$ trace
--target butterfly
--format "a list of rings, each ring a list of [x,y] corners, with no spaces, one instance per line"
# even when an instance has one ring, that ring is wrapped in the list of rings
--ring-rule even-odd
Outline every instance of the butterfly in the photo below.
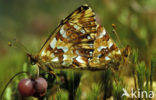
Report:
[[[64,19],[62,20],[58,26],[54,31],[49,37],[42,47],[40,51],[37,55],[28,54],[29,57],[32,64],[35,64],[44,70],[49,71],[53,70],[54,68],[67,69],[81,69],[94,70],[112,68],[118,68],[120,65],[122,60],[126,59],[129,55],[129,47],[123,48],[119,48],[106,31],[102,26],[96,23],[95,13],[93,11],[87,4],[81,6]]]

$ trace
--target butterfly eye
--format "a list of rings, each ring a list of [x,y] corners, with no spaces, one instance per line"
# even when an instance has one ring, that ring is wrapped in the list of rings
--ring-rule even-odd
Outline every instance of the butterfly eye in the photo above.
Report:
[[[27,54],[31,64],[34,65],[35,65],[37,61],[36,57],[31,55],[32,54]]]
[[[31,64],[34,65],[37,63],[33,61],[32,62],[31,60]]]
[[[37,60],[36,59],[32,57],[30,60],[31,64],[34,65],[36,64]]]

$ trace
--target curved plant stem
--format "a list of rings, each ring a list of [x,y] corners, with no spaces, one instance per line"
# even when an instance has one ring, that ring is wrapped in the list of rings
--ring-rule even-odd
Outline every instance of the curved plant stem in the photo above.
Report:
[[[19,75],[24,73],[29,74],[28,72],[19,72],[15,74],[7,83],[2,91],[2,92],[0,96],[0,100],[2,100],[4,93],[9,84],[10,84],[15,77]]]

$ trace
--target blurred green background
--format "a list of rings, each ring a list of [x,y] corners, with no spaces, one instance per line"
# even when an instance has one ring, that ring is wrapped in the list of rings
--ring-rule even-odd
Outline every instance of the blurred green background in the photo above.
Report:
[[[4,86],[9,79],[16,73],[23,70],[23,63],[27,62],[27,58],[26,54],[17,48],[11,48],[7,45],[9,40],[15,38],[23,44],[25,45],[28,50],[34,54],[38,53],[45,41],[54,29],[56,28],[60,21],[82,4],[87,4],[93,9],[97,16],[97,21],[104,26],[113,39],[114,41],[118,41],[112,32],[112,24],[115,24],[117,27],[117,32],[120,38],[123,45],[126,46],[128,43],[133,49],[138,50],[138,61],[144,61],[147,68],[151,66],[151,59],[154,59],[156,56],[156,0],[0,0],[0,93],[4,87]],[[125,70],[130,76],[131,74],[131,70]],[[120,44],[119,47],[123,47]],[[155,78],[156,81],[156,77]]]

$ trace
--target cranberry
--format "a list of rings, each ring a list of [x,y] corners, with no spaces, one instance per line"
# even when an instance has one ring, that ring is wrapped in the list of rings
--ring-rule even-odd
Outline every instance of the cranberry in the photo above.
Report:
[[[24,79],[20,81],[18,85],[18,89],[21,95],[26,97],[31,96],[33,95],[35,91],[33,85],[33,81],[30,79]]]
[[[45,95],[47,90],[47,82],[44,78],[38,77],[40,78],[36,78],[34,83],[35,91],[36,91],[34,95],[33,96],[37,97],[41,97]]]
[[[38,77],[40,78],[36,78],[35,80],[28,79],[24,79],[20,81],[18,85],[18,89],[21,95],[25,97],[32,96],[37,97],[41,97],[45,95],[47,90],[47,82],[44,78]]]

